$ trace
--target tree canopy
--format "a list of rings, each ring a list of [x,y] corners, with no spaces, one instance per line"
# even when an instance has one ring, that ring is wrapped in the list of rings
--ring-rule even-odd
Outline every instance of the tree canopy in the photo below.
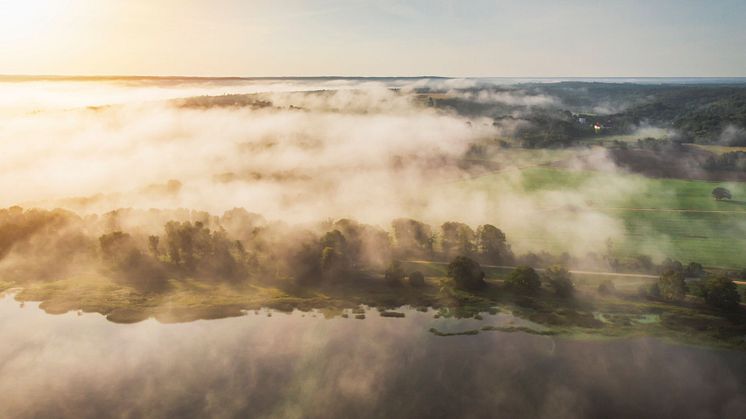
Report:
[[[400,262],[395,260],[391,262],[391,263],[384,273],[384,277],[388,285],[393,286],[397,286],[402,284],[402,281],[405,277],[405,272],[402,267]]]
[[[707,304],[713,307],[724,310],[733,310],[739,307],[741,297],[737,290],[736,284],[730,279],[724,276],[714,276],[704,280],[702,288],[703,296]]]
[[[680,301],[684,299],[687,291],[687,286],[685,280],[683,270],[668,270],[662,274],[658,280],[658,293],[662,299],[670,301]]]
[[[558,265],[554,265],[547,269],[542,276],[558,297],[567,298],[572,296],[574,292],[574,285],[572,281],[571,276],[568,270],[562,266]]]
[[[485,263],[496,264],[496,265],[513,263],[514,256],[511,250],[510,246],[507,242],[506,236],[501,230],[494,226],[489,224],[485,224],[477,228],[475,236],[476,242],[476,249],[481,260]]]
[[[530,294],[538,292],[541,286],[540,278],[536,271],[531,266],[521,265],[514,270],[506,280],[506,285],[511,289],[518,292]]]
[[[460,286],[467,289],[478,289],[484,287],[486,284],[484,280],[485,274],[482,270],[478,262],[464,256],[457,256],[448,266],[448,275]]]
[[[722,187],[718,187],[714,189],[713,190],[711,194],[717,201],[726,199],[728,200],[732,199],[732,196],[730,191],[729,190]]]
[[[444,256],[448,259],[458,256],[470,256],[474,254],[476,249],[474,243],[475,233],[469,226],[463,223],[455,222],[446,222],[441,225],[441,239]]]

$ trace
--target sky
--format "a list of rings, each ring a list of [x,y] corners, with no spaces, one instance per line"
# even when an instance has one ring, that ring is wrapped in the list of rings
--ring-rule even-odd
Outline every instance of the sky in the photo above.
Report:
[[[406,0],[345,0],[0,0],[0,74],[243,76],[407,76],[430,75],[461,77],[597,77],[746,76],[746,0],[616,0],[602,1],[570,0]]]

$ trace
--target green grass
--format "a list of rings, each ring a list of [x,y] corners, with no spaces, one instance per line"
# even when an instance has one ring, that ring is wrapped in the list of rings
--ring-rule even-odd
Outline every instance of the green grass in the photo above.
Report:
[[[708,266],[740,268],[746,266],[746,228],[745,215],[737,214],[705,213],[673,213],[616,211],[624,221],[627,232],[626,240],[614,248],[621,255],[633,255],[639,248],[648,249],[656,247],[663,253],[672,258],[685,262],[697,261]],[[667,238],[661,241],[661,237]]]
[[[746,147],[740,146],[726,146],[714,145],[692,144],[687,144],[693,146],[694,146],[719,155],[724,153],[737,151],[746,152]]]
[[[746,182],[717,182],[671,179],[653,179],[631,174],[619,174],[590,171],[575,171],[543,167],[532,167],[521,170],[519,174],[502,172],[461,182],[457,186],[462,192],[483,194],[488,202],[504,199],[506,191],[528,198],[547,211],[547,217],[554,217],[556,223],[561,223],[564,215],[571,214],[575,211],[598,211],[620,221],[624,226],[626,234],[622,241],[612,244],[617,256],[632,256],[641,253],[658,257],[667,256],[686,262],[695,261],[711,266],[734,268],[746,268]],[[541,223],[537,223],[536,231],[524,232],[523,237],[509,237],[515,242],[523,243],[523,248],[561,252],[564,243],[551,241],[542,234]],[[726,187],[733,193],[732,201],[715,201],[711,196],[712,189],[718,186]],[[555,198],[559,195],[571,197],[571,203],[559,206]]]
[[[542,192],[549,190],[576,192],[587,186],[587,202],[593,207],[615,207],[638,208],[677,209],[719,211],[737,211],[746,212],[746,182],[717,182],[694,180],[666,179],[653,179],[631,174],[615,174],[590,171],[574,171],[551,168],[536,167],[523,170],[521,186],[529,193]],[[715,201],[711,196],[711,191],[717,186],[723,186],[732,192],[734,199],[730,201]],[[621,195],[613,194],[595,194],[605,186],[622,188],[627,187],[632,189]]]
[[[615,142],[613,141],[626,142],[637,142],[637,140],[650,137],[658,139],[665,139],[670,136],[670,132],[664,129],[658,129],[652,128],[650,129],[643,130],[637,133],[622,135],[616,135],[598,134],[584,138],[580,141],[585,142],[601,144],[607,144]]]

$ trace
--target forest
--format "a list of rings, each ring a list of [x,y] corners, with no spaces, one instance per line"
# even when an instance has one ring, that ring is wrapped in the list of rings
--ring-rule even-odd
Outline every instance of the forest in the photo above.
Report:
[[[499,123],[509,123],[520,126],[509,136],[521,139],[522,145],[530,147],[560,147],[574,145],[577,141],[598,135],[595,125],[606,135],[631,134],[643,125],[671,129],[677,142],[746,146],[746,88],[741,84],[706,84],[694,85],[579,82],[529,84],[483,89],[479,88],[456,95],[432,99],[435,106],[453,109],[465,115],[491,116]],[[496,102],[487,99],[509,96],[536,98],[532,101]],[[421,94],[429,94],[424,89]]]

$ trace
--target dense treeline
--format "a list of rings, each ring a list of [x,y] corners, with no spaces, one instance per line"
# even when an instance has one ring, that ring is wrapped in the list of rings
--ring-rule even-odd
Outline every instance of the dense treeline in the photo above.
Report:
[[[239,207],[217,216],[198,211],[118,210],[99,216],[82,217],[64,210],[29,210],[14,207],[0,211],[0,275],[20,280],[56,280],[71,275],[90,274],[105,277],[143,292],[159,292],[169,288],[169,281],[189,279],[211,282],[234,283],[253,281],[308,285],[358,279],[383,274],[386,283],[393,286],[423,287],[427,282],[420,271],[406,272],[400,261],[419,260],[449,262],[448,273],[459,287],[476,291],[486,286],[482,265],[519,265],[505,281],[505,288],[519,294],[535,294],[543,283],[559,297],[570,298],[575,290],[566,266],[577,266],[579,260],[568,255],[554,256],[545,253],[514,256],[506,236],[498,227],[486,224],[473,229],[465,223],[449,221],[436,228],[420,221],[404,218],[393,220],[390,231],[348,219],[332,220],[314,225],[294,226],[279,222],[270,222]],[[615,271],[659,272],[662,279],[644,292],[647,297],[669,301],[682,301],[688,293],[694,293],[716,308],[731,309],[738,306],[739,297],[730,279],[722,275],[708,276],[702,266],[696,263],[683,264],[669,259],[658,265],[645,255],[624,262],[608,256],[596,256]],[[687,280],[703,278],[695,288],[689,288]],[[541,275],[531,267],[547,266]],[[593,261],[593,255],[584,258]]]
[[[597,134],[593,125],[599,124],[602,134],[630,134],[643,125],[674,129],[680,141],[729,145],[746,145],[746,84],[655,85],[649,84],[564,82],[505,86],[481,87],[465,91],[463,96],[454,95],[430,101],[433,106],[450,109],[466,116],[487,116],[494,119],[496,125],[515,128],[509,135],[521,141],[526,147],[548,147],[569,145],[580,139]],[[490,101],[479,100],[491,94],[497,96],[498,100]],[[543,102],[532,102],[530,98],[546,98]],[[510,99],[498,99],[510,95]]]
[[[726,171],[737,171],[746,172],[746,152],[740,151],[722,153],[721,155],[711,157],[705,162],[704,167],[709,170]]]
[[[615,141],[607,143],[608,155],[617,165],[631,172],[638,173],[652,177],[657,177],[722,181],[741,181],[746,180],[746,153],[738,151],[728,152],[721,155],[697,146],[666,139],[656,139],[648,137],[639,139],[634,142]]]
[[[739,306],[741,297],[731,276],[742,278],[746,270],[730,274],[721,272],[717,273],[707,273],[699,263],[691,263],[685,266],[678,261],[667,259],[660,266],[660,276],[658,281],[647,287],[643,286],[639,291],[643,296],[653,299],[679,303],[685,301],[689,295],[703,299],[705,303],[716,309],[727,311],[736,310]]]
[[[738,133],[738,128],[746,128],[746,88],[743,84],[727,85],[723,84],[701,85],[651,85],[588,83],[560,83],[556,85],[536,86],[537,90],[557,97],[566,106],[578,109],[600,109],[605,111],[600,117],[602,123],[613,133],[624,133],[643,124],[675,129],[683,141],[708,143],[724,140],[731,145],[739,145],[746,144],[746,132]],[[723,138],[723,134],[733,130],[729,138]],[[612,108],[621,106],[621,110]]]
[[[407,285],[413,289],[429,285],[421,271],[406,271],[402,262],[421,260],[447,263],[447,273],[456,287],[473,293],[489,287],[516,296],[551,295],[560,299],[572,299],[575,294],[573,279],[566,267],[574,262],[570,256],[553,257],[547,254],[514,255],[504,233],[497,227],[486,224],[473,229],[464,223],[449,221],[435,228],[423,222],[406,218],[392,220],[390,231],[348,219],[332,220],[313,225],[293,226],[279,222],[270,222],[239,207],[217,216],[198,211],[118,210],[99,216],[82,217],[64,210],[30,210],[14,207],[0,210],[0,278],[12,278],[14,282],[55,280],[80,275],[106,278],[144,293],[160,293],[176,285],[175,281],[200,281],[205,283],[238,284],[250,281],[276,286],[299,286],[358,282],[383,276],[384,283],[391,287]],[[730,313],[739,308],[741,298],[733,281],[746,275],[746,270],[738,273],[708,272],[698,263],[683,264],[670,258],[658,265],[645,256],[636,257],[634,268],[638,271],[659,272],[659,281],[639,290],[642,297],[678,304],[691,300],[704,302],[715,309]],[[486,282],[485,265],[509,265],[518,264],[500,285]],[[606,262],[617,271],[632,266],[606,256]],[[599,287],[600,295],[615,294],[613,282]]]
[[[14,207],[0,211],[0,271],[28,277],[30,265],[47,274],[30,276],[48,278],[64,276],[71,268],[103,271],[115,280],[124,282],[144,290],[158,290],[165,287],[170,278],[197,278],[201,280],[234,282],[253,278],[258,280],[291,279],[301,283],[328,281],[366,271],[382,272],[395,260],[448,260],[458,255],[468,256],[489,264],[510,264],[515,259],[504,233],[493,225],[483,225],[474,230],[464,223],[446,222],[437,229],[417,220],[399,219],[393,221],[389,232],[379,227],[344,219],[307,226],[292,226],[278,222],[268,222],[262,217],[237,208],[217,217],[198,211],[147,211],[121,210],[84,218],[67,211],[26,210]],[[411,280],[415,283],[421,282],[416,274]]]

